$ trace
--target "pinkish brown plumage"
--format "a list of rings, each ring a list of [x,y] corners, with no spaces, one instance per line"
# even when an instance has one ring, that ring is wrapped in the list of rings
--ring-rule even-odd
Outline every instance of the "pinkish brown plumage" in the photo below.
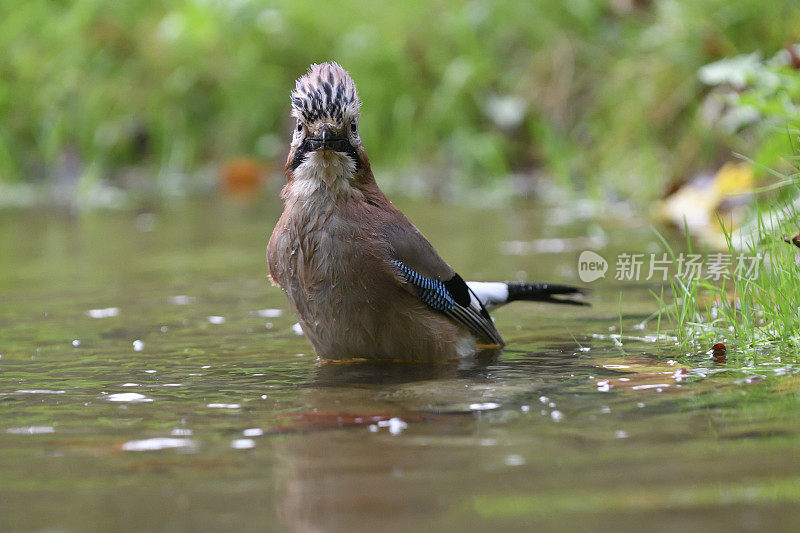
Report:
[[[436,252],[416,227],[386,198],[377,185],[357,129],[360,105],[356,88],[348,73],[334,62],[311,66],[307,74],[299,79],[292,94],[293,115],[298,119],[285,168],[287,183],[281,194],[286,205],[269,241],[267,256],[271,280],[285,291],[306,337],[321,358],[341,360],[364,358],[434,362],[466,356],[475,352],[477,342],[500,347],[503,343],[484,305],[499,305],[513,299],[552,299],[551,294],[575,294],[572,288],[500,283],[479,285],[477,295]]]

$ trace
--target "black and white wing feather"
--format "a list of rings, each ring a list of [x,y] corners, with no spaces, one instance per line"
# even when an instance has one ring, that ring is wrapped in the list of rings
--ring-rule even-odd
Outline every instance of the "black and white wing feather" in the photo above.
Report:
[[[495,326],[485,307],[477,296],[456,272],[450,280],[443,281],[423,276],[407,266],[402,261],[394,260],[392,262],[406,281],[417,289],[418,298],[431,308],[442,313],[465,327],[477,338],[491,344],[504,345],[504,341]]]

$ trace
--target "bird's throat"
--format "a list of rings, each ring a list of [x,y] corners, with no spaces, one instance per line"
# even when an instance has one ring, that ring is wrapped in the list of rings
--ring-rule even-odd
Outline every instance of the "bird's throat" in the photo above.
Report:
[[[309,153],[303,162],[293,172],[292,192],[297,196],[302,197],[317,196],[321,195],[338,197],[344,194],[350,194],[353,189],[353,182],[356,166],[352,159],[346,155],[338,152],[324,150]]]

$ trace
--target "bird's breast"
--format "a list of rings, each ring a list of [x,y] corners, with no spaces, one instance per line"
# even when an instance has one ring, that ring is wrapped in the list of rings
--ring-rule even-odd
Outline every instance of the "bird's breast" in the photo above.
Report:
[[[376,277],[387,269],[380,262],[381,243],[369,238],[370,231],[347,214],[350,212],[319,202],[303,202],[285,213],[285,229],[278,245],[277,260],[283,263],[283,279],[279,281],[298,311],[319,316],[329,316],[332,309],[339,309],[336,314],[341,315],[345,310],[365,304],[377,283]]]

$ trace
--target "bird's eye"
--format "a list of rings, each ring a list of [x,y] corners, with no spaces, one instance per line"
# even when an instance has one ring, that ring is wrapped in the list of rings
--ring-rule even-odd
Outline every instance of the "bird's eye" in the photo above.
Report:
[[[303,130],[303,126],[301,121],[298,121],[297,126],[297,128],[296,128],[298,132]]]
[[[357,130],[357,125],[355,121],[352,121],[350,127],[352,132],[355,133]]]

